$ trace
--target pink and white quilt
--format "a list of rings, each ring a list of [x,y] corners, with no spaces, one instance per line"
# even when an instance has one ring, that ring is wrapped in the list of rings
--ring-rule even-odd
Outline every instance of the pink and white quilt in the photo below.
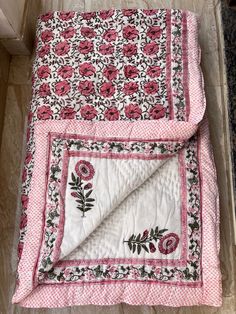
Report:
[[[204,305],[221,306],[221,279],[218,256],[219,248],[219,214],[216,175],[209,139],[205,110],[205,98],[200,63],[197,16],[187,11],[162,9],[148,10],[134,9],[130,10],[112,10],[86,13],[70,12],[51,12],[43,15],[38,19],[36,57],[34,63],[32,100],[28,117],[27,140],[27,150],[22,177],[22,210],[18,251],[19,258],[17,282],[13,302],[25,307],[59,307],[88,304],[106,305],[120,303],[177,306]]]

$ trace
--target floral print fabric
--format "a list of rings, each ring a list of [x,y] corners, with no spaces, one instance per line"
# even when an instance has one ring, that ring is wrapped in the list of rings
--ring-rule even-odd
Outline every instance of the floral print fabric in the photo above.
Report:
[[[58,12],[46,14],[40,17],[38,28],[37,54],[34,66],[34,78],[35,114],[38,119],[66,119],[105,120],[112,121],[119,120],[158,119],[162,118],[184,120],[186,119],[186,100],[184,94],[184,85],[180,79],[183,74],[183,60],[182,41],[186,39],[184,29],[185,25],[184,15],[177,10],[110,10],[98,13],[86,14],[72,13],[65,15]],[[178,91],[173,104],[169,102],[171,95],[169,83],[173,85]],[[172,75],[172,81],[168,81]]]

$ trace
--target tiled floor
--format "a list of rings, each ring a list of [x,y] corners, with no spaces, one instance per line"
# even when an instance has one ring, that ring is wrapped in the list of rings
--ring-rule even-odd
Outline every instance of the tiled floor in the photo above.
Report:
[[[1,229],[0,238],[1,247],[0,256],[1,263],[0,268],[0,314],[17,313],[108,313],[114,314],[119,313],[162,313],[208,313],[235,313],[236,292],[235,288],[236,282],[235,274],[236,262],[235,249],[233,242],[231,203],[231,185],[227,118],[226,101],[226,81],[224,73],[222,40],[219,1],[209,0],[173,0],[160,1],[154,0],[150,1],[132,0],[109,0],[99,1],[95,0],[75,1],[45,0],[44,5],[44,10],[51,9],[67,9],[72,8],[89,11],[114,7],[118,8],[123,7],[129,8],[138,7],[142,8],[173,7],[192,10],[200,14],[200,39],[202,50],[202,65],[205,81],[205,86],[211,134],[219,181],[221,209],[221,265],[223,277],[223,292],[224,300],[222,309],[198,307],[175,309],[156,307],[120,305],[105,307],[91,306],[75,307],[70,309],[52,310],[39,310],[21,309],[17,306],[12,306],[10,302],[14,281],[14,261],[11,257],[14,236],[15,216],[19,183],[24,123],[30,96],[31,57],[13,57],[10,68],[4,126],[0,159],[0,203],[1,207],[0,224]]]

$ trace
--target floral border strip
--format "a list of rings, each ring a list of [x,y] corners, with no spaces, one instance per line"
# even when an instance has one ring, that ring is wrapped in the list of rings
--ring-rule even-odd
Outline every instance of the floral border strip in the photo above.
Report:
[[[92,277],[99,281],[118,279],[121,280],[133,280],[133,271],[135,268],[136,278],[138,269],[140,278],[152,281],[169,281],[174,282],[179,281],[187,283],[198,282],[200,283],[201,277],[200,263],[201,257],[200,247],[201,237],[200,208],[200,184],[197,154],[197,141],[194,137],[185,149],[186,170],[186,174],[188,202],[188,213],[187,217],[188,229],[188,246],[187,267],[159,267],[143,265],[132,266],[130,265],[113,265],[113,268],[109,265],[100,265],[85,267],[78,266],[68,267],[52,267],[52,262],[51,258],[53,251],[51,249],[51,256],[46,250],[46,255],[42,255],[43,260],[39,268],[39,280],[45,283],[72,282],[90,282]],[[55,228],[50,222],[48,227],[52,229],[51,238],[46,236],[46,241],[49,241],[47,247],[51,248],[56,237]],[[61,152],[61,145],[58,153],[55,148],[59,144],[68,147],[61,139],[54,139],[53,150],[57,159]],[[59,213],[55,212],[58,208],[53,207],[48,213],[49,217],[54,217],[54,223],[58,224]],[[110,268],[116,275],[112,276],[108,273]],[[53,166],[53,172],[55,176],[55,166]],[[122,276],[121,272],[121,268],[124,272]],[[73,146],[76,143],[72,140]],[[151,271],[146,271],[147,267]],[[66,274],[70,274],[70,279]],[[114,267],[118,268],[114,271]],[[58,174],[62,173],[59,170]],[[101,271],[97,272],[98,268]],[[159,273],[157,277],[156,272]],[[55,147],[55,141],[57,144]],[[106,269],[103,271],[100,269]]]
[[[185,13],[178,10],[174,10],[172,15],[171,22],[171,38],[172,36],[171,45],[171,62],[172,74],[171,76],[172,80],[172,84],[171,88],[172,92],[174,113],[173,114],[173,118],[183,122],[186,118],[186,106],[185,89],[187,89],[187,81],[183,79],[185,78],[183,74],[186,70],[185,67],[187,66],[186,61],[186,50],[184,50],[184,44],[187,39],[186,36],[186,32],[185,28],[186,24]]]

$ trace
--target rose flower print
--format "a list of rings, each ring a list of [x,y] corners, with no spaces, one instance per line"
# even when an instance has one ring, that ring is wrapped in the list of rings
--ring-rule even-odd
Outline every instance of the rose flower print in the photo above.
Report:
[[[111,81],[112,80],[116,79],[118,74],[118,71],[116,67],[112,65],[107,66],[103,71],[103,74],[107,79]]]
[[[93,186],[91,182],[87,182],[92,180],[94,176],[95,172],[95,170],[91,162],[84,160],[80,160],[76,163],[75,168],[75,172],[72,172],[71,177],[72,181],[69,184],[72,191],[71,196],[75,198],[77,203],[77,209],[79,209],[82,213],[82,218],[86,217],[85,216],[85,213],[93,208],[95,199],[91,197],[91,195],[93,191]]]
[[[58,82],[55,84],[55,93],[59,96],[63,96],[67,95],[70,91],[71,87],[69,83],[65,80],[64,81]]]
[[[115,88],[113,84],[111,82],[108,82],[104,83],[101,85],[100,92],[101,95],[106,98],[109,98],[113,96],[115,92]]]
[[[94,85],[93,81],[85,80],[86,81],[81,81],[78,86],[78,89],[81,94],[81,95],[86,96],[88,96],[94,93],[95,92]]]
[[[90,120],[94,119],[97,115],[97,110],[91,105],[84,105],[86,106],[82,106],[80,112],[81,116],[86,120]]]
[[[132,253],[134,253],[137,251],[138,255],[140,254],[142,250],[146,251],[148,253],[155,253],[158,247],[158,248],[161,253],[166,255],[171,253],[176,250],[177,247],[179,243],[179,239],[178,235],[174,233],[170,233],[164,236],[164,233],[169,230],[167,229],[160,229],[157,225],[155,228],[151,228],[151,230],[144,230],[143,233],[139,233],[138,235],[132,234],[128,240],[124,240],[123,243],[127,243],[129,248]],[[158,246],[154,245],[159,241]]]
[[[87,27],[83,26],[82,28],[81,26],[81,35],[85,37],[90,39],[95,37],[96,35],[96,33],[93,28],[89,27]]]
[[[141,115],[142,111],[140,107],[138,105],[134,104],[129,104],[129,105],[125,107],[125,114],[127,118],[132,119],[138,119]]]
[[[110,121],[113,121],[118,120],[120,115],[118,109],[114,107],[110,107],[112,108],[108,108],[105,112],[105,118]]]
[[[166,109],[162,106],[159,104],[156,105],[152,108],[150,109],[149,114],[151,119],[159,119],[164,117],[166,113]]]
[[[93,51],[94,49],[93,43],[91,41],[85,40],[83,42],[82,40],[79,44],[78,49],[81,54],[87,54]]]
[[[96,71],[95,67],[90,63],[89,62],[85,62],[81,64],[80,63],[79,70],[80,75],[87,77],[93,76]]]

